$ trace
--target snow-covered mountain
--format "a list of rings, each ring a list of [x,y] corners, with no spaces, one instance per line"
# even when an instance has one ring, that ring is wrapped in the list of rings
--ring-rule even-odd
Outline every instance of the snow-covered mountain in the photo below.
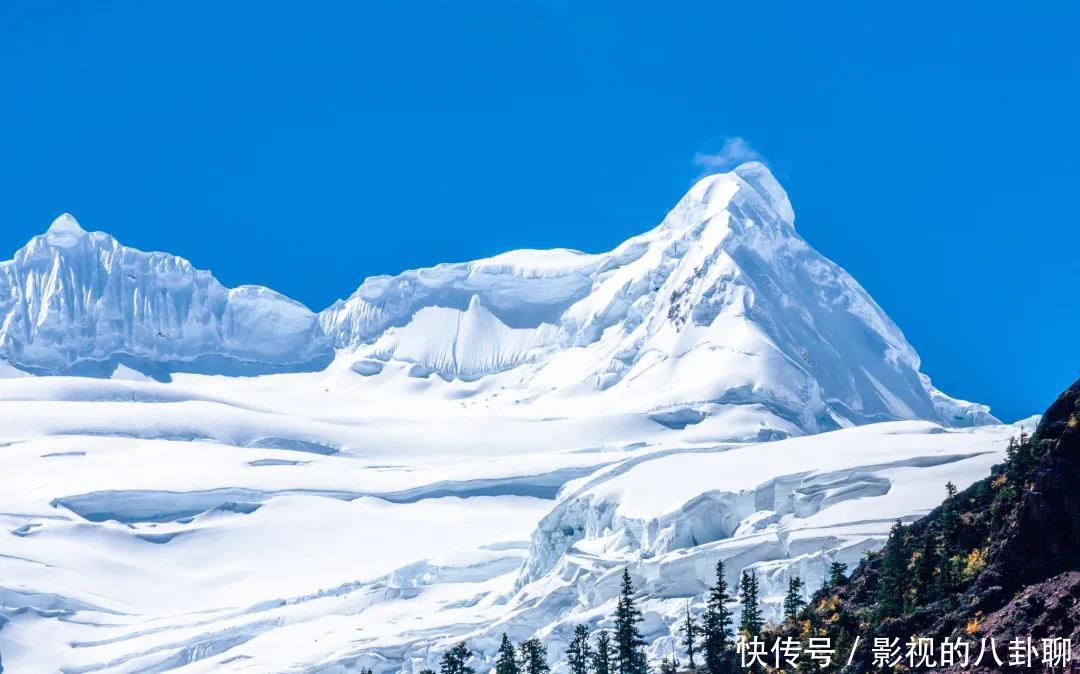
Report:
[[[757,429],[742,424],[731,437],[780,437],[890,419],[924,419],[962,426],[993,421],[984,407],[954,400],[938,392],[919,370],[919,358],[898,328],[848,273],[813,250],[794,230],[794,211],[783,189],[764,165],[755,162],[700,180],[657,227],[601,255],[565,250],[515,251],[491,258],[367,279],[352,296],[315,315],[298,303],[257,285],[228,289],[180,257],[125,248],[105,233],[86,233],[66,214],[0,267],[0,359],[29,372],[108,375],[120,364],[156,375],[173,370],[228,374],[322,369],[333,356],[331,343],[357,361],[357,371],[373,375],[372,385],[406,367],[411,376],[470,382],[493,376],[510,400],[609,411],[650,412],[658,422],[681,426],[737,410],[750,411]]]
[[[35,237],[10,260],[0,263],[0,357],[19,369],[46,374],[66,373],[108,376],[119,364],[158,374],[173,370],[248,373],[324,367],[334,354],[315,317],[306,307],[266,288],[251,285],[227,290],[208,272],[196,269],[185,259],[162,253],[147,253],[123,246],[104,232],[85,232],[71,215],[58,216],[46,233]]]
[[[896,518],[913,519],[939,503],[946,481],[963,487],[984,476],[1019,426],[998,425],[983,406],[954,400],[934,389],[900,331],[847,273],[818,254],[797,234],[788,196],[762,164],[752,163],[698,182],[660,225],[605,254],[530,250],[366,280],[353,295],[318,314],[263,287],[226,288],[179,257],[127,249],[105,233],[86,233],[67,215],[0,266],[0,475],[19,477],[0,488],[0,654],[8,671],[39,673],[244,672],[338,674],[372,666],[378,674],[416,672],[435,664],[448,643],[467,638],[484,673],[504,631],[517,641],[538,634],[550,644],[557,671],[573,624],[607,629],[623,567],[638,585],[651,656],[668,655],[687,602],[699,608],[718,559],[725,560],[732,583],[745,568],[760,575],[767,614],[774,616],[789,576],[798,575],[814,588],[830,561],[851,562],[880,545]]]
[[[794,212],[785,191],[762,163],[752,162],[700,181],[685,195],[660,225],[605,254],[593,255],[569,250],[517,251],[487,259],[368,279],[350,298],[323,311],[319,320],[338,345],[383,361],[405,361],[443,376],[469,379],[517,369],[512,385],[527,399],[589,396],[597,409],[650,411],[677,424],[686,424],[733,405],[753,406],[762,420],[763,435],[818,431],[881,420],[923,418],[960,426],[992,421],[985,408],[944,397],[919,371],[919,358],[899,329],[849,274],[811,248],[794,229]]]

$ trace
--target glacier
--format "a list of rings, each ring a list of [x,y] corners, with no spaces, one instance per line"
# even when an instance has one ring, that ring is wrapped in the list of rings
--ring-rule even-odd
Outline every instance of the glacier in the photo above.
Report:
[[[315,314],[300,304],[264,287],[250,285],[227,290],[207,272],[195,269],[186,259],[162,253],[145,253],[122,245],[106,233],[85,231],[71,215],[62,214],[43,235],[36,236],[10,260],[0,264],[0,356],[10,365],[32,373],[109,375],[121,364],[163,377],[171,370],[253,373],[322,368],[333,358],[333,352]]]
[[[0,659],[12,672],[350,672],[366,666],[381,674],[432,667],[448,643],[467,638],[486,672],[503,631],[516,640],[538,635],[549,642],[558,671],[573,624],[608,627],[623,567],[638,587],[650,655],[668,655],[686,602],[699,610],[717,559],[725,559],[732,583],[744,568],[760,574],[767,615],[774,617],[791,574],[817,587],[830,561],[853,562],[882,543],[893,521],[915,519],[939,503],[948,480],[962,488],[987,474],[1013,435],[1034,423],[1001,424],[985,406],[953,399],[935,388],[900,330],[846,271],[817,253],[797,234],[788,195],[764,165],[755,162],[698,181],[659,225],[608,252],[524,251],[366,279],[352,295],[317,313],[265,287],[227,288],[180,257],[134,250],[63,215],[0,268]]]

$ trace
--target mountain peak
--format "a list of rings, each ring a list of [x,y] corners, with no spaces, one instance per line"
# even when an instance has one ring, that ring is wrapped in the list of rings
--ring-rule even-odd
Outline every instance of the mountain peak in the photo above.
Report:
[[[318,324],[317,316],[300,304],[273,291],[255,286],[227,289],[207,271],[196,269],[185,259],[165,253],[145,252],[124,246],[104,232],[87,233],[73,216],[65,212],[54,220],[45,233],[34,237],[0,269],[0,359],[33,374],[111,375],[119,363],[136,370],[157,372],[256,373],[322,369],[333,357],[332,347]]]
[[[786,191],[767,166],[759,161],[750,161],[742,164],[735,168],[732,172],[757,192],[786,223],[794,225],[795,215]]]
[[[725,219],[732,214],[737,221],[755,220],[761,227],[756,231],[769,231],[772,235],[789,236],[794,234],[795,215],[787,193],[766,165],[756,160],[742,164],[727,172],[710,174],[699,179],[680,200],[657,229],[657,231],[686,231],[688,227],[693,231],[701,223],[720,217]]]
[[[79,234],[85,233],[75,217],[69,213],[64,212],[51,223],[48,232],[50,233],[69,232]]]
[[[50,242],[57,245],[66,246],[74,245],[86,232],[79,224],[77,220],[69,213],[63,213],[53,221],[46,233]]]

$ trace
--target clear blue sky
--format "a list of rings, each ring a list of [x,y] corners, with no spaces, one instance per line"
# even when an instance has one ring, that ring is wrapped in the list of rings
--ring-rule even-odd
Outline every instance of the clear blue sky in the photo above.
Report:
[[[1071,2],[846,3],[846,9],[825,9],[823,3],[609,2],[594,0],[493,0],[489,2],[71,2],[16,0],[0,4],[0,251],[5,257],[67,210],[87,228],[108,230],[130,246],[181,254],[229,284],[263,283],[319,309],[353,290],[365,276],[525,247],[564,246],[598,252],[654,225],[700,173],[694,155],[719,152],[728,138],[741,137],[768,161],[793,196],[799,229],[811,244],[852,272],[904,330],[937,384],[951,394],[989,403],[1006,420],[1040,410],[1080,369],[1080,205],[1077,201],[1080,104],[1080,4]]]

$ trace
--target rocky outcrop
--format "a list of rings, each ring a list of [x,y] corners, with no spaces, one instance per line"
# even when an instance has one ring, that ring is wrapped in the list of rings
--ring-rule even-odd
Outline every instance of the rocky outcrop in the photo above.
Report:
[[[827,632],[861,636],[867,644],[875,637],[907,639],[914,635],[939,640],[958,637],[976,642],[993,637],[999,645],[1030,637],[1036,646],[1045,638],[1070,638],[1074,651],[1071,671],[1080,671],[1076,649],[1080,648],[1080,480],[1080,380],[1051,404],[1031,438],[1020,437],[1011,449],[1006,463],[995,467],[989,477],[971,486],[914,524],[894,532],[883,550],[863,560],[841,588],[816,594],[806,617]],[[881,603],[890,552],[914,568],[929,536],[968,561],[954,585],[922,601],[916,579],[907,578],[903,612],[891,616]],[[871,670],[869,649],[858,653],[844,672],[862,672]],[[933,671],[979,672],[1010,671],[1008,665],[983,666]],[[958,518],[956,531],[945,536],[950,515]],[[942,573],[948,562],[940,562],[936,572]],[[1021,671],[1040,671],[1038,663]]]

